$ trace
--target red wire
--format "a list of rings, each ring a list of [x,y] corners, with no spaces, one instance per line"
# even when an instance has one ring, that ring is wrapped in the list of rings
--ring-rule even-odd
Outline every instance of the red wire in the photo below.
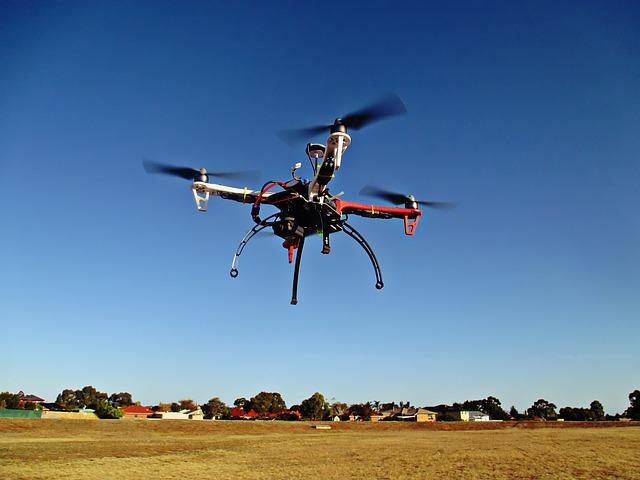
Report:
[[[266,188],[262,189],[260,193],[256,199],[254,206],[258,206],[260,204],[263,194],[265,193],[273,187],[277,185],[284,187],[285,183],[283,182],[271,182]]]

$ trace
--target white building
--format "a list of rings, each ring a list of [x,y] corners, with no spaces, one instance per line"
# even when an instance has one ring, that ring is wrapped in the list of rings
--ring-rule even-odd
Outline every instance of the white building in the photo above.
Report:
[[[473,422],[482,421],[490,421],[489,415],[479,411],[459,411],[458,415],[461,421],[475,421]]]
[[[204,415],[199,406],[198,408],[192,411],[186,410],[182,410],[179,412],[157,412],[152,415],[151,418],[161,419],[166,420],[204,420]]]

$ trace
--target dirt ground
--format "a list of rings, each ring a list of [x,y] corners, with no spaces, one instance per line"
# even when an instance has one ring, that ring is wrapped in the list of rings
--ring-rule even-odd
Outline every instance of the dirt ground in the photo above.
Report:
[[[64,420],[18,420],[0,419],[0,478],[23,479],[138,479],[151,478],[278,479],[301,478],[344,479],[368,478],[385,479],[407,478],[534,479],[640,479],[640,423],[604,422],[591,423],[515,422],[419,424],[411,423],[331,423],[331,430],[316,430],[310,422],[173,421],[133,420],[101,421]]]

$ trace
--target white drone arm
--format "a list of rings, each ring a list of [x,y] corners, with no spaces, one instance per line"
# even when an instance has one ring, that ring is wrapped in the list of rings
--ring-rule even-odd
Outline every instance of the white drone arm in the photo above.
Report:
[[[223,185],[195,181],[192,185],[192,190],[198,211],[207,211],[208,202],[210,195],[222,197],[220,198],[228,199],[243,203],[253,203],[260,194],[260,191],[250,189],[246,187],[242,188],[231,187]],[[267,198],[273,194],[272,192],[264,192],[261,198]]]
[[[327,140],[327,145],[324,154],[323,161],[309,187],[310,196],[317,193],[323,187],[333,178],[334,172],[340,168],[342,155],[349,146],[351,142],[351,138],[347,133],[338,131],[331,133]]]

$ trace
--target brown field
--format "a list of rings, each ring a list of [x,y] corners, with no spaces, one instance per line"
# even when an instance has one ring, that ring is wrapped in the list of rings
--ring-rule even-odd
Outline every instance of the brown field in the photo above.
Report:
[[[397,424],[346,423],[332,424],[332,430],[316,430],[307,422],[148,421],[16,420],[0,419],[0,479],[123,479],[160,478],[266,479],[311,478],[325,479],[484,478],[511,479],[640,479],[640,423],[603,422],[595,424],[553,423]]]

